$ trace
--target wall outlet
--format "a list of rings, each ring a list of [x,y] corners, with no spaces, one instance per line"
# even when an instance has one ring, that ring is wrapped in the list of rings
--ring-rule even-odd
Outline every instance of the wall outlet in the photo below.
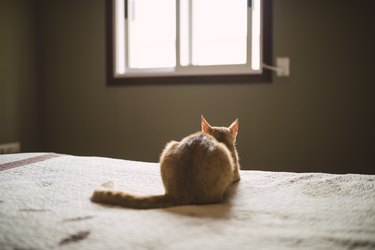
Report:
[[[277,70],[276,72],[277,76],[282,77],[290,76],[290,59],[287,57],[277,57],[276,60],[276,66]]]
[[[10,143],[0,144],[0,154],[4,154],[19,153],[21,150],[21,146],[19,142],[12,142],[14,143]]]

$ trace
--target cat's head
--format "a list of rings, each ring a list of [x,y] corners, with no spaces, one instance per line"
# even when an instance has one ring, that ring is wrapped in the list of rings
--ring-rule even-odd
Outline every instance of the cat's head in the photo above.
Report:
[[[210,135],[214,137],[216,140],[225,144],[228,146],[230,145],[234,145],[237,137],[239,124],[237,119],[228,127],[219,127],[211,126],[205,119],[202,114],[201,118],[201,122],[202,132]]]

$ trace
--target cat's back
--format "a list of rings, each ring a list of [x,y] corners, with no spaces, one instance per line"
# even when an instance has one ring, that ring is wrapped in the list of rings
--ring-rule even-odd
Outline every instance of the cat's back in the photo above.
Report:
[[[215,138],[207,134],[200,132],[198,132],[186,137],[180,141],[180,143],[179,147],[181,151],[188,151],[203,150],[209,152],[213,150],[214,150],[218,143]]]
[[[223,164],[227,164],[228,161],[231,162],[231,155],[228,149],[224,144],[219,142],[212,136],[201,132],[196,133],[186,137],[180,141],[176,150],[176,155],[180,160],[181,163],[184,163],[190,167],[190,168],[195,166],[201,168],[206,168],[210,166]]]

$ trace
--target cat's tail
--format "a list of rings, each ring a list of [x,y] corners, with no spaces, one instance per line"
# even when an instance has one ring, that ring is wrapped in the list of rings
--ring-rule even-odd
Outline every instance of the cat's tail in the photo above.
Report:
[[[101,203],[120,206],[129,208],[142,209],[146,209],[163,208],[172,206],[183,205],[173,200],[170,196],[164,195],[157,195],[143,196],[131,194],[127,192],[114,190],[107,190],[99,189],[95,190],[90,200],[96,203]]]

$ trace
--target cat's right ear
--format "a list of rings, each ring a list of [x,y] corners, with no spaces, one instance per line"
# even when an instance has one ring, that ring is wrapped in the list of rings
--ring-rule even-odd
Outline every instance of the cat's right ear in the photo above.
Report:
[[[238,120],[237,118],[229,127],[229,130],[233,137],[236,138],[238,133],[238,129],[239,125]]]
[[[207,133],[209,134],[212,128],[208,122],[207,122],[203,116],[202,114],[201,116],[201,122],[202,132]]]

